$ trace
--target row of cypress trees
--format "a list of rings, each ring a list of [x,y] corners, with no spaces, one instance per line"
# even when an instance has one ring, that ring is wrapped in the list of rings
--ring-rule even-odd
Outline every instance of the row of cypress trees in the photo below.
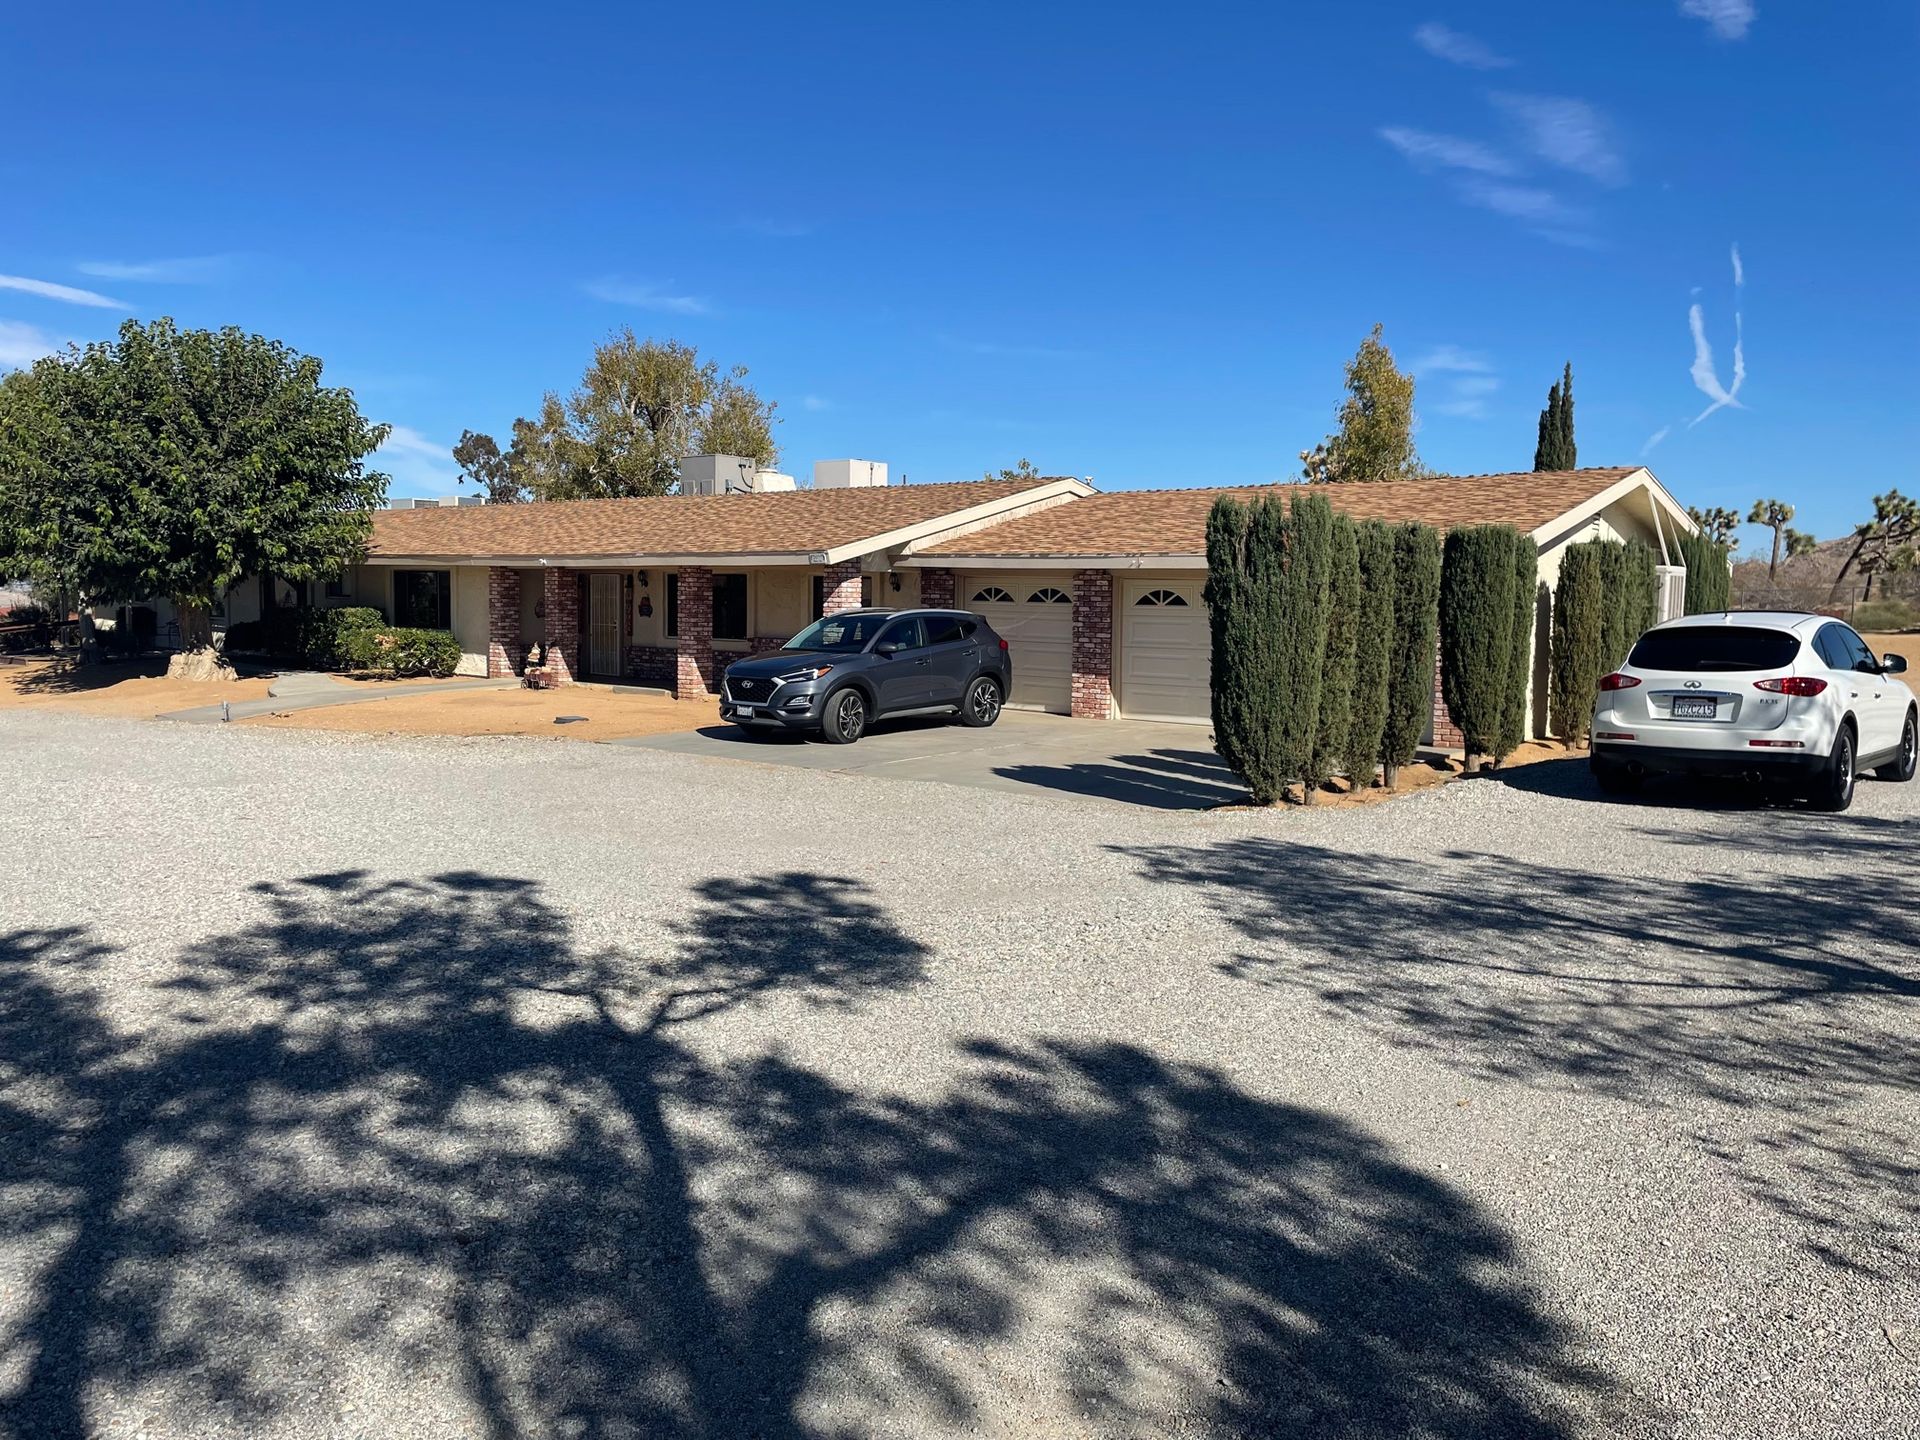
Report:
[[[1643,543],[1597,540],[1569,546],[1563,554],[1554,594],[1552,628],[1549,646],[1549,720],[1552,731],[1571,747],[1585,743],[1600,679],[1624,663],[1635,640],[1655,623],[1658,613],[1658,577],[1654,552]]]
[[[1325,496],[1299,491],[1261,497],[1248,504],[1223,496],[1208,513],[1208,602],[1212,637],[1212,705],[1216,745],[1259,804],[1275,803],[1298,781],[1306,804],[1332,775],[1346,773],[1357,788],[1371,784],[1377,764],[1391,787],[1419,744],[1431,705],[1441,550],[1438,532],[1427,526],[1359,522],[1335,513]]]
[[[1689,615],[1725,611],[1731,607],[1731,571],[1728,548],[1704,533],[1680,536],[1678,547],[1681,561],[1687,567],[1685,610]]]
[[[1537,549],[1531,538],[1509,525],[1482,525],[1454,529],[1445,537],[1439,603],[1442,692],[1454,723],[1460,728],[1470,772],[1490,759],[1496,763],[1524,742],[1527,726],[1526,703],[1537,595]]]

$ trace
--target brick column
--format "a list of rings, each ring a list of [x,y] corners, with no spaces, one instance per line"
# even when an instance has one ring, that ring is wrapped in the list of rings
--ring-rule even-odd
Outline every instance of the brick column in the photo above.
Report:
[[[924,569],[920,572],[921,590],[921,604],[926,607],[939,609],[955,607],[955,575],[949,568]]]
[[[711,691],[714,673],[712,638],[713,611],[712,571],[706,567],[683,567],[677,572],[678,648],[676,654],[675,694],[679,699],[704,699]]]
[[[559,685],[572,683],[580,638],[579,579],[576,571],[562,567],[546,567],[543,571],[544,647],[545,665]]]
[[[1432,705],[1432,746],[1444,749],[1464,749],[1464,735],[1455,724],[1445,703],[1442,675],[1437,653],[1434,675],[1434,691]]]
[[[521,578],[519,572],[511,567],[489,567],[488,586],[488,650],[487,673],[490,678],[513,677],[521,657]]]
[[[1075,572],[1073,583],[1071,715],[1077,718],[1111,718],[1114,710],[1112,684],[1114,611],[1112,571],[1089,569]]]
[[[823,579],[823,616],[859,608],[861,604],[861,567],[858,559],[826,567]]]

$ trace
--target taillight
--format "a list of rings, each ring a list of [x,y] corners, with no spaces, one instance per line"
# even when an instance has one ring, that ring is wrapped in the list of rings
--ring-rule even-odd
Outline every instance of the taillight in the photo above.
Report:
[[[1598,685],[1601,691],[1616,691],[1640,686],[1642,682],[1640,678],[1620,672],[1615,672],[1602,677]]]
[[[999,647],[1002,652],[1006,652],[1008,649],[1008,642],[1004,637],[999,639]]]
[[[1754,687],[1759,690],[1799,697],[1818,696],[1827,688],[1828,682],[1820,678],[1795,676],[1771,679],[1754,682]]]

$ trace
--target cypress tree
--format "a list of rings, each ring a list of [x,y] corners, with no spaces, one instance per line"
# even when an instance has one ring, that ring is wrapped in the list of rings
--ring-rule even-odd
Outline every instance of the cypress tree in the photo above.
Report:
[[[1514,613],[1510,641],[1509,663],[1496,761],[1502,761],[1525,741],[1529,727],[1527,700],[1534,658],[1533,634],[1538,600],[1538,573],[1537,550],[1531,538],[1515,530],[1512,549]]]
[[[1640,635],[1657,623],[1659,603],[1658,557],[1651,547],[1640,541],[1632,541],[1625,546],[1624,580],[1625,590],[1625,647],[1616,665],[1622,663]]]
[[[1469,771],[1478,770],[1488,755],[1497,754],[1503,723],[1516,606],[1513,594],[1516,576],[1513,548],[1518,532],[1509,526],[1483,525],[1450,530],[1444,545],[1440,597],[1441,672],[1444,698],[1454,722],[1461,730]]]
[[[1577,469],[1577,449],[1575,445],[1571,365],[1567,362],[1562,380],[1550,387],[1547,405],[1539,415],[1534,468],[1536,472]]]
[[[1334,514],[1331,534],[1327,633],[1316,741],[1308,770],[1303,779],[1303,802],[1313,804],[1316,790],[1346,767],[1353,726],[1353,701],[1360,619],[1361,581],[1360,553],[1356,525],[1347,515]]]
[[[1592,541],[1597,560],[1602,594],[1602,641],[1600,659],[1603,674],[1615,670],[1624,659],[1632,638],[1627,633],[1630,620],[1628,609],[1625,547],[1617,541]]]
[[[1387,691],[1387,711],[1380,751],[1385,786],[1395,789],[1399,767],[1412,761],[1433,713],[1438,609],[1442,570],[1442,544],[1439,530],[1417,522],[1407,522],[1393,529],[1393,623]]]
[[[1211,634],[1211,701],[1215,743],[1228,767],[1246,783],[1256,803],[1269,804],[1279,797],[1288,776],[1275,774],[1272,751],[1274,708],[1278,703],[1276,630],[1271,620],[1277,566],[1271,557],[1257,553],[1256,512],[1275,503],[1265,498],[1251,508],[1224,496],[1209,511],[1207,529],[1208,578],[1205,591]]]
[[[1279,653],[1278,676],[1281,697],[1276,716],[1275,759],[1286,779],[1310,777],[1318,736],[1329,621],[1334,522],[1334,511],[1324,495],[1294,492],[1283,530],[1285,562],[1275,619]]]
[[[1396,585],[1394,532],[1382,521],[1365,521],[1356,528],[1359,574],[1354,672],[1349,737],[1343,766],[1355,790],[1371,787],[1387,722],[1388,694],[1394,636]]]
[[[1574,404],[1571,365],[1569,360],[1565,366],[1561,388],[1558,421],[1558,442],[1555,469],[1570,470],[1577,468],[1578,464],[1574,427]]]
[[[1549,694],[1550,727],[1570,748],[1586,742],[1598,680],[1607,669],[1602,662],[1605,601],[1597,542],[1571,545],[1563,552],[1552,612]]]
[[[1700,614],[1724,611],[1730,606],[1730,573],[1727,548],[1702,532],[1681,537],[1679,543],[1680,560],[1687,568],[1685,607],[1686,614]]]

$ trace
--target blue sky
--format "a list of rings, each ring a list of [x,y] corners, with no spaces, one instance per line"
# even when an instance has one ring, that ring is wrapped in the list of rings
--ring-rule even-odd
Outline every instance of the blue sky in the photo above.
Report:
[[[779,401],[785,469],[848,455],[884,460],[916,481],[969,478],[1022,457],[1110,488],[1285,479],[1332,423],[1342,364],[1374,321],[1417,377],[1422,457],[1451,473],[1528,467],[1547,384],[1573,360],[1583,463],[1648,463],[1686,503],[1737,505],[1777,494],[1823,537],[1855,524],[1879,490],[1916,487],[1920,212],[1914,152],[1920,25],[1910,4],[1811,5],[1780,0],[1530,4],[790,6],[20,6],[0,22],[10,130],[0,161],[0,365],[111,332],[125,315],[247,326],[321,356],[372,417],[401,426],[384,461],[402,495],[452,491],[448,446],[464,426],[501,433],[547,389],[573,384],[594,342],[615,326],[692,341]]]

